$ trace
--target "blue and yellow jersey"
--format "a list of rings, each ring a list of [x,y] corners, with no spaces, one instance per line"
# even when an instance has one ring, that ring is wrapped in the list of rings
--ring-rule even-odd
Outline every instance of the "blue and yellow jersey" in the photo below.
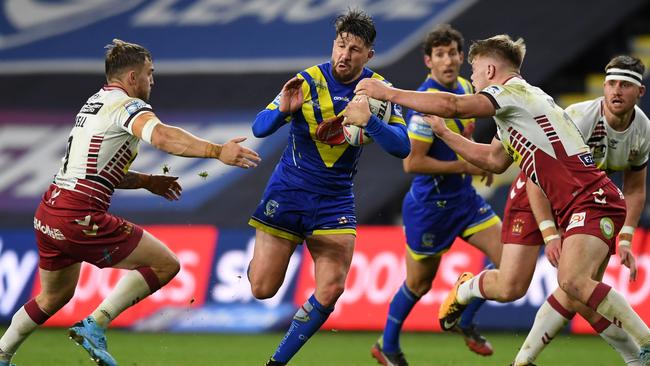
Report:
[[[450,199],[474,191],[471,184],[472,176],[464,174],[442,174],[438,175],[419,174],[413,179],[410,192],[419,202],[430,202]],[[422,118],[422,114],[410,110],[407,115],[409,138],[431,144],[427,155],[441,161],[448,161],[459,160],[459,156],[440,139],[436,139],[429,125]],[[463,78],[458,77],[457,87],[451,91],[434,80],[429,78],[419,87],[418,91],[434,92],[439,91],[448,92],[456,94],[474,94],[473,88],[470,82]],[[475,119],[445,119],[448,128],[457,133],[463,133],[468,125],[473,123]]]
[[[342,114],[348,103],[354,96],[354,90],[360,79],[373,78],[384,80],[382,76],[365,67],[358,80],[345,85],[337,81],[332,74],[330,62],[313,66],[297,74],[298,77],[304,79],[302,90],[304,100],[301,109],[286,118],[290,125],[288,144],[274,173],[272,179],[279,179],[287,183],[305,190],[328,195],[351,194],[353,179],[362,148],[349,145],[345,142],[341,124]],[[389,124],[405,124],[401,111],[401,107],[393,104]],[[279,96],[265,108],[270,111],[279,108]]]

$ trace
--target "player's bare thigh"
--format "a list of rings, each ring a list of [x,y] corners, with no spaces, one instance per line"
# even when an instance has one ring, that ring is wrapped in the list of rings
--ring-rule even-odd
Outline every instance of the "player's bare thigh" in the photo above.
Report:
[[[486,272],[483,278],[483,287],[488,298],[502,302],[513,301],[523,296],[526,292],[530,284],[536,265],[539,254],[540,246],[523,245],[513,244],[504,244],[502,249],[501,260],[499,269]]]
[[[273,296],[282,285],[291,256],[295,250],[298,243],[294,243],[287,239],[278,237],[257,228],[253,256],[248,269],[248,277],[251,284],[251,289],[254,296],[259,299],[269,298]]]
[[[306,238],[306,243],[314,262],[316,288],[315,295],[318,301],[325,306],[332,306],[343,292],[345,283],[350,267],[354,250],[355,236],[351,234],[331,234],[327,235],[312,235]]]
[[[485,253],[493,264],[495,264],[498,268],[501,261],[501,258],[503,246],[501,243],[501,238],[502,224],[498,223],[476,233],[471,236],[467,241],[472,245]]]
[[[179,261],[176,255],[161,241],[145,230],[135,249],[124,259],[115,265],[114,268],[128,269],[130,270],[145,266],[151,268],[159,279],[162,286],[174,277],[180,268]]]
[[[81,263],[76,263],[58,270],[50,271],[39,268],[39,273],[41,288],[40,294],[36,296],[36,301],[40,308],[48,314],[53,314],[66,304],[73,296],[79,278]]]
[[[571,296],[584,303],[587,302],[597,283],[593,279],[597,277],[609,255],[609,247],[605,242],[596,236],[585,234],[576,234],[566,237],[563,241],[562,250],[558,267],[558,281],[561,288]]]

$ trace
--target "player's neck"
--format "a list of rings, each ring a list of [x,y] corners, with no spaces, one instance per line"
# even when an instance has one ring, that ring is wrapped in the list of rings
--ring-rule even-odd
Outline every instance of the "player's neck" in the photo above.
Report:
[[[613,114],[604,104],[603,109],[606,122],[611,128],[617,131],[625,131],[629,126],[631,122],[634,112],[634,108],[624,114],[620,115]]]
[[[127,95],[132,96],[131,92],[129,90],[125,84],[119,80],[111,80],[107,82],[106,87],[113,88],[118,88],[124,91]]]
[[[449,90],[453,90],[457,88],[458,85],[457,80],[455,80],[449,83],[446,83],[442,82],[436,78],[431,74],[430,73],[429,77],[438,84]]]

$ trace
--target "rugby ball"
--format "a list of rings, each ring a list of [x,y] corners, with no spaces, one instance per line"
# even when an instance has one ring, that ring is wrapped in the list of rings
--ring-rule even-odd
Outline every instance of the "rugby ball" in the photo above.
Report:
[[[346,142],[353,146],[360,146],[372,142],[373,140],[369,135],[365,133],[364,129],[353,125],[343,126],[343,134]],[[383,101],[368,97],[370,112],[384,122],[387,123],[390,119],[392,111],[392,104],[388,101]]]

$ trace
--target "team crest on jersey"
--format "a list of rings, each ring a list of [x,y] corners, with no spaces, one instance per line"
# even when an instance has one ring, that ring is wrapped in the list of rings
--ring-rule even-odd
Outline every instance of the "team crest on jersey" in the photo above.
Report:
[[[501,87],[496,85],[492,85],[482,90],[484,92],[491,95],[495,97],[502,93],[504,89]]]
[[[601,232],[606,239],[611,239],[614,235],[614,224],[611,218],[607,217],[603,217],[600,221],[600,226]]]
[[[523,219],[519,218],[518,218],[514,220],[512,226],[512,233],[518,235],[522,234],[525,222]]]
[[[125,108],[128,114],[131,115],[143,108],[147,105],[142,101],[138,99],[136,99],[130,101],[124,105]]]
[[[573,213],[570,220],[569,224],[567,227],[566,231],[576,227],[581,227],[585,225],[586,212],[581,212],[577,213]]]
[[[264,214],[269,217],[274,217],[274,213],[275,214],[278,207],[279,207],[279,203],[277,201],[273,200],[269,200],[266,204]]]

